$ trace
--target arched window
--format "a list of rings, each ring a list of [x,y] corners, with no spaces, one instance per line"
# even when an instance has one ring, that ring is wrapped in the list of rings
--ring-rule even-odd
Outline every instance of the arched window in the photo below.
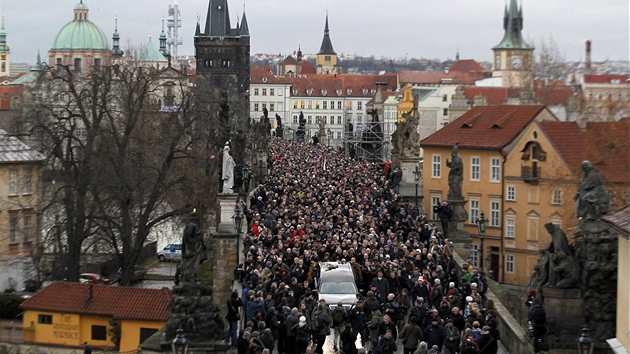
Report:
[[[6,72],[6,62],[2,62],[1,67],[1,72],[4,73]]]

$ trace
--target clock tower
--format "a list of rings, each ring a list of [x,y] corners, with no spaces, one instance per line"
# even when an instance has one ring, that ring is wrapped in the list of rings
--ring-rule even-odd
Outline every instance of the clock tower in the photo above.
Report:
[[[10,76],[10,49],[7,43],[6,37],[7,33],[5,29],[4,20],[4,13],[2,13],[1,25],[0,32],[0,77],[5,76]]]
[[[533,53],[535,48],[526,43],[522,37],[523,22],[522,7],[518,8],[516,0],[511,0],[509,8],[505,6],[503,26],[505,32],[503,38],[500,43],[492,48],[494,56],[493,61],[493,77],[502,77],[502,86],[513,87],[527,87],[533,85],[533,70],[534,60]]]

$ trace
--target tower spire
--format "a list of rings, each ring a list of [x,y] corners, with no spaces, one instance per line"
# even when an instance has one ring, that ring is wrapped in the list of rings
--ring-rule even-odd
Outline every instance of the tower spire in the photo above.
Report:
[[[160,53],[166,57],[170,57],[170,52],[168,51],[166,42],[167,40],[167,36],[165,32],[165,19],[163,15],[162,20],[162,31],[159,37],[159,47]]]
[[[510,0],[509,9],[506,3],[504,14],[503,28],[505,32],[502,41],[492,49],[533,49],[522,37],[523,22],[522,13],[522,4],[520,8],[519,7],[516,0]]]
[[[244,4],[243,11],[243,17],[242,17],[240,26],[239,33],[241,36],[248,36],[250,35],[248,25],[245,9],[245,5]]]
[[[112,56],[115,58],[120,58],[122,57],[124,53],[120,48],[120,37],[118,31],[117,25],[118,21],[118,17],[116,13],[115,20],[115,29],[114,33],[112,37]]]
[[[328,14],[328,10],[326,14],[326,19],[324,33],[324,37],[319,51],[318,54],[333,54],[337,55],[333,48],[331,40],[329,34],[329,27]]]

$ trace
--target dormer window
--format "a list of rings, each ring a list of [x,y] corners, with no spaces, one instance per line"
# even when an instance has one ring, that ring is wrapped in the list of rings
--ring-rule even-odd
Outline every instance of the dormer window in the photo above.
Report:
[[[363,94],[366,95],[367,95],[368,91],[367,89],[363,89]]]
[[[267,82],[267,78],[265,77],[263,77],[262,80],[263,83],[266,83]]]
[[[327,90],[323,89],[321,91],[323,96],[326,96],[327,94]]]
[[[297,96],[298,92],[298,90],[296,89],[293,90],[293,95],[296,96]]]
[[[308,89],[306,90],[308,95],[311,96],[312,96],[313,91],[312,87],[311,89]]]
[[[376,90],[374,89],[373,90],[372,88],[371,93],[373,96],[376,92]]]
[[[352,89],[347,89],[347,94],[350,95],[352,94]]]

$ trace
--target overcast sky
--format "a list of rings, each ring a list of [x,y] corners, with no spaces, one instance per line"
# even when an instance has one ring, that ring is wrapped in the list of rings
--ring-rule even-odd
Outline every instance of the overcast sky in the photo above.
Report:
[[[300,43],[304,53],[316,53],[321,45],[326,11],[328,7],[332,43],[337,53],[354,54],[366,56],[401,58],[454,58],[458,47],[462,59],[491,60],[491,47],[499,43],[503,35],[502,23],[504,0],[256,0],[247,0],[246,9],[251,36],[251,53],[293,54]],[[552,35],[567,59],[576,61],[584,58],[584,41],[589,38],[593,43],[593,61],[629,59],[629,0],[522,0],[524,17],[524,37],[537,41]],[[38,48],[44,57],[60,28],[73,18],[73,9],[79,0],[5,0],[0,3],[5,16],[6,29],[13,62],[34,62]],[[114,27],[114,17],[118,12],[121,43],[145,44],[152,32],[156,46],[161,27],[161,18],[174,0],[83,0],[90,10],[90,19],[102,28],[110,42]],[[204,26],[209,0],[179,0],[183,23],[180,33],[184,42],[178,54],[194,54],[192,40],[198,14]],[[230,0],[229,6],[233,24],[243,11],[243,0]]]

